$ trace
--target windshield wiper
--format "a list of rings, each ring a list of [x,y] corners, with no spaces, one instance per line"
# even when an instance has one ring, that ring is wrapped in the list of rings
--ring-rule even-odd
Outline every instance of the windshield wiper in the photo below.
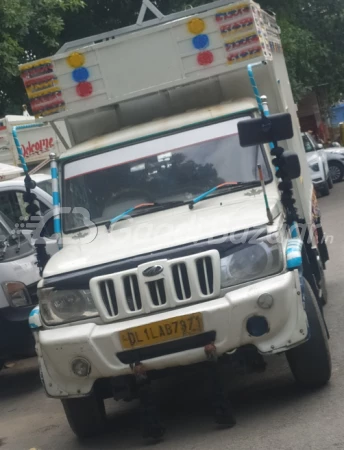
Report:
[[[146,203],[137,205],[129,209],[123,213],[110,220],[110,221],[106,223],[106,226],[109,232],[112,225],[122,220],[127,219],[130,214],[136,211],[154,208],[156,211],[160,211],[171,208],[181,206],[185,204],[185,202],[181,201],[171,201],[173,202],[157,203],[159,202],[150,203]]]
[[[189,205],[189,208],[192,209],[194,208],[194,205],[204,200],[212,194],[216,192],[217,191],[227,190],[231,191],[240,190],[244,187],[248,188],[260,186],[260,181],[255,180],[257,181],[245,182],[227,182],[219,185],[209,190],[197,197],[192,200]],[[217,194],[220,195],[222,194]]]

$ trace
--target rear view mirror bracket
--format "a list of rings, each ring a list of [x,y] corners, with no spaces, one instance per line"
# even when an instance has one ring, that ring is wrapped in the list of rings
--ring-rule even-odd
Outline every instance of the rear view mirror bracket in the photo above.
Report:
[[[291,151],[285,152],[283,148],[278,146],[278,141],[288,140],[294,137],[291,114],[285,113],[270,115],[266,115],[263,109],[261,118],[254,118],[242,121],[238,123],[238,127],[240,143],[241,147],[251,147],[264,144],[270,144],[271,150],[271,155],[274,157],[273,164],[276,168],[276,175],[282,182],[278,185],[281,192],[281,201],[286,212],[287,224],[291,226],[299,222],[298,214],[295,206],[296,201],[293,197],[293,189],[292,180],[299,178],[301,174],[300,162],[297,154]]]
[[[277,143],[278,141],[290,139],[294,136],[291,115],[287,113],[284,113],[267,116],[262,113],[262,117],[245,120],[238,123],[238,128],[241,147],[249,147],[262,144],[272,143]]]

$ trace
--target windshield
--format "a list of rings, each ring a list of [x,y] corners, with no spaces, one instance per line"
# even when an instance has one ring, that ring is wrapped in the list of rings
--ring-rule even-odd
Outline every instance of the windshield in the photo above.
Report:
[[[33,249],[25,237],[20,232],[19,235],[13,222],[9,219],[4,214],[0,212],[0,263],[4,263],[11,260],[12,261],[23,257],[33,253]],[[14,233],[16,229],[17,233]]]
[[[310,135],[303,135],[303,140],[304,146],[306,153],[314,152],[316,149],[316,143],[315,143]]]
[[[11,235],[11,231],[15,229],[15,227],[11,220],[6,217],[1,211],[0,214],[0,242],[1,242],[7,239]]]
[[[4,241],[8,238],[10,234],[9,230],[5,227],[0,218],[0,243]]]
[[[64,167],[64,207],[82,207],[89,211],[91,220],[97,224],[104,223],[136,205],[142,203],[190,202],[194,197],[224,182],[248,182],[259,180],[257,166],[261,163],[266,181],[271,181],[271,174],[261,147],[240,148],[237,125],[241,118],[182,132],[129,146],[68,163]],[[66,232],[83,227],[83,219],[75,214],[64,217],[64,228]],[[145,214],[153,211],[145,210]]]
[[[37,186],[43,190],[51,196],[52,196],[52,180],[48,179],[50,180],[47,180],[37,183]]]

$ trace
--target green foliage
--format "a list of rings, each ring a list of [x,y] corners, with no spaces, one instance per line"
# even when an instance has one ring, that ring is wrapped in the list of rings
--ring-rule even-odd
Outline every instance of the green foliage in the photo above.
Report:
[[[7,113],[19,113],[21,104],[24,98],[23,86],[19,77],[18,64],[37,57],[41,57],[54,51],[59,44],[58,38],[64,28],[63,15],[72,13],[81,8],[84,4],[82,0],[0,0],[0,116]]]
[[[135,23],[141,4],[141,0],[31,0],[30,0],[1,0],[0,5],[0,115],[7,111],[14,112],[23,101],[24,95],[17,69],[18,63],[37,57],[43,57],[53,53],[59,44]],[[327,84],[331,100],[337,100],[344,91],[344,79],[342,75],[344,67],[344,4],[342,0],[259,0],[262,7],[275,12],[282,30],[282,40],[295,98],[298,100],[314,87]],[[210,2],[208,0],[154,0],[157,7],[165,14]]]
[[[340,0],[310,0],[306,2],[302,0],[290,0],[286,1],[276,0],[260,0],[261,7],[274,11],[282,30],[282,40],[292,85],[296,101],[303,97],[309,90],[318,86],[326,85],[330,100],[337,101],[340,97],[344,89],[343,73],[344,65],[344,54],[342,50],[344,43],[344,2]]]

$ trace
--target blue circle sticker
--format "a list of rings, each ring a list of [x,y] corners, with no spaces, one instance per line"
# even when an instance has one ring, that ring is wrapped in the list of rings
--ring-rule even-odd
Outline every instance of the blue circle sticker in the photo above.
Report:
[[[209,36],[204,34],[202,34],[195,36],[193,39],[193,43],[194,47],[198,50],[202,50],[208,47],[210,42],[209,40]]]
[[[86,81],[89,77],[90,74],[89,73],[88,69],[84,67],[79,67],[81,68],[77,68],[72,72],[73,80],[78,83]]]

